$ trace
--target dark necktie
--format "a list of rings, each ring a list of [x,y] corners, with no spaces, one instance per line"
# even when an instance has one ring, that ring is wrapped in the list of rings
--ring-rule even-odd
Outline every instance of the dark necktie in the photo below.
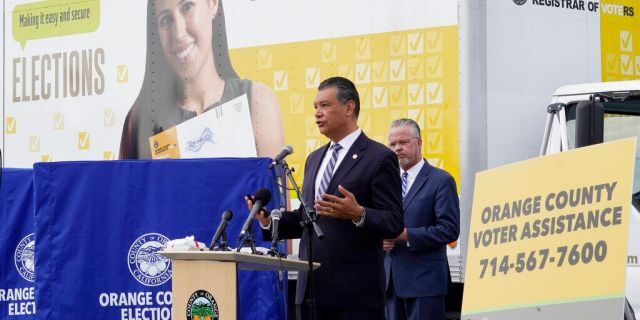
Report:
[[[337,143],[332,146],[332,154],[328,164],[324,172],[318,191],[315,198],[321,198],[322,194],[324,194],[327,188],[333,174],[334,168],[337,161],[339,150],[343,147]]]

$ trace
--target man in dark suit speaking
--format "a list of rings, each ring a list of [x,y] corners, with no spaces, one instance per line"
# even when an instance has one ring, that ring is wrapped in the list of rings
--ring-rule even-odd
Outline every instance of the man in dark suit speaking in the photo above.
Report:
[[[318,319],[344,320],[373,319],[384,319],[384,297],[385,293],[382,242],[384,238],[396,238],[403,229],[401,183],[398,173],[399,167],[396,155],[383,145],[368,138],[357,125],[360,108],[359,95],[353,83],[346,78],[335,77],[324,80],[320,85],[314,103],[316,124],[323,135],[330,139],[330,143],[311,153],[306,160],[301,200],[314,207],[318,215],[317,221],[326,236],[321,241],[314,234],[313,245],[313,261],[321,263],[321,267],[315,271],[315,288]],[[300,227],[302,208],[282,215],[279,225],[279,238],[305,238],[307,230]],[[298,318],[306,319],[309,315],[306,302],[309,296],[307,272],[299,272],[295,300],[298,311]],[[299,256],[301,260],[309,259],[306,241],[302,240],[300,244]],[[270,219],[258,214],[263,229],[268,228]]]
[[[433,167],[422,157],[420,129],[415,121],[408,119],[399,119],[392,122],[388,139],[389,147],[398,155],[401,171],[402,190],[405,228],[400,236],[392,240],[384,240],[384,250],[389,252],[385,259],[385,267],[387,274],[387,320],[406,319],[423,320],[444,319],[445,307],[444,297],[447,292],[449,271],[445,245],[458,239],[460,222],[459,203],[455,181],[446,171]]]

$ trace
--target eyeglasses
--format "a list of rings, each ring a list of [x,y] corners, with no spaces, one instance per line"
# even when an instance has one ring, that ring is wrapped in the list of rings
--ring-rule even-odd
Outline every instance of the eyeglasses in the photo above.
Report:
[[[413,137],[408,139],[395,141],[394,141],[388,144],[390,148],[394,148],[397,146],[404,147],[408,145],[413,139],[418,139],[417,137]]]

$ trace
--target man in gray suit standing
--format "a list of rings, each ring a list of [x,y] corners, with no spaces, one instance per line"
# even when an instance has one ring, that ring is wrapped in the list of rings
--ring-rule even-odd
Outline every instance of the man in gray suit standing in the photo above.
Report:
[[[383,247],[386,252],[385,259],[385,266],[387,286],[386,299],[386,315],[388,320],[404,319],[437,320],[444,320],[445,306],[444,299],[447,292],[449,275],[446,246],[458,238],[460,220],[458,196],[454,179],[445,171],[432,166],[422,157],[420,129],[415,121],[408,119],[399,119],[392,122],[388,138],[389,147],[395,152],[399,159],[402,188],[405,230],[395,239],[384,240]]]

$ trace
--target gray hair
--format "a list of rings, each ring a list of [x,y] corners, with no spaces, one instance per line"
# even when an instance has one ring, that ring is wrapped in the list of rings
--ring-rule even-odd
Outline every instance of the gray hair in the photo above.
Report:
[[[420,131],[420,127],[419,126],[414,120],[406,118],[401,118],[399,119],[393,120],[390,126],[390,128],[394,128],[402,126],[407,126],[411,127],[414,135],[414,137],[419,138],[421,137]]]

